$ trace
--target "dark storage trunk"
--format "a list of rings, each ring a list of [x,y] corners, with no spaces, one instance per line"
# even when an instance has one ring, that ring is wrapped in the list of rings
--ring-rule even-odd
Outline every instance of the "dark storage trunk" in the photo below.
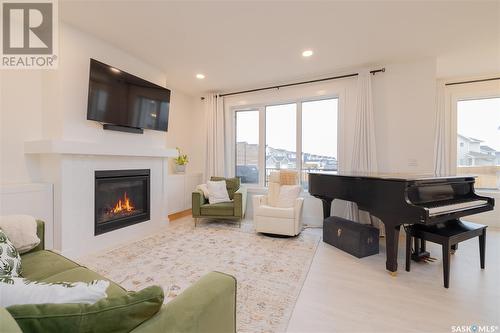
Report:
[[[323,241],[346,252],[359,258],[368,256],[379,253],[379,230],[371,225],[362,224],[338,217],[333,216],[325,219],[323,226]]]

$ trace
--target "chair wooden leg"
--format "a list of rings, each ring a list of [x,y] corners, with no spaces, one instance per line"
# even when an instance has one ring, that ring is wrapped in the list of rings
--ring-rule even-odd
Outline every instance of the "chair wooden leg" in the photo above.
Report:
[[[483,233],[479,236],[479,241],[480,259],[480,265],[481,269],[484,269],[485,267],[485,252],[486,234],[486,229],[483,229]]]
[[[194,225],[196,229],[197,226],[198,218],[194,218]]]
[[[451,248],[448,242],[442,245],[443,265],[443,272],[444,286],[445,288],[449,288],[450,267],[450,262]]]
[[[410,264],[411,252],[411,242],[412,238],[409,232],[407,232],[406,235],[406,271],[410,272],[411,262]]]

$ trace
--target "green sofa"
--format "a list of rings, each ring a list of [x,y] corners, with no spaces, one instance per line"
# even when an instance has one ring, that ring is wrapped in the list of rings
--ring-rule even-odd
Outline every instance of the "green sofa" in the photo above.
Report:
[[[195,220],[195,227],[199,218],[228,219],[237,220],[241,227],[241,221],[245,215],[247,196],[247,191],[246,187],[240,184],[240,178],[235,178],[211,177],[211,181],[216,181],[225,180],[229,196],[232,201],[219,203],[211,204],[205,198],[201,190],[197,190],[192,193],[192,216]]]
[[[163,305],[158,313],[131,331],[135,333],[172,332],[210,332],[219,333],[236,331],[236,280],[232,276],[217,272],[212,272],[207,274],[186,290],[168,303]],[[70,260],[54,252],[45,250],[43,242],[44,236],[44,222],[38,221],[38,235],[42,242],[35,248],[22,256],[23,277],[30,280],[48,282],[89,282],[93,280],[108,280],[97,273]],[[23,332],[9,312],[9,308],[0,308],[0,332]],[[126,294],[126,290],[111,280],[107,293],[109,298]]]

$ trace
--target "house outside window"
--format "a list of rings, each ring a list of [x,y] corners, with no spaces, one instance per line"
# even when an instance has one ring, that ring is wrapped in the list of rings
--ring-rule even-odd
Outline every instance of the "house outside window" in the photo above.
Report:
[[[284,104],[280,105],[266,106],[265,111],[265,134],[266,132],[265,141],[266,153],[265,157],[266,177],[266,186],[269,175],[272,171],[283,169],[298,169],[297,152],[297,103],[290,104]]]
[[[457,174],[473,174],[478,176],[475,187],[479,189],[500,190],[500,97],[490,98],[463,100],[457,102]]]

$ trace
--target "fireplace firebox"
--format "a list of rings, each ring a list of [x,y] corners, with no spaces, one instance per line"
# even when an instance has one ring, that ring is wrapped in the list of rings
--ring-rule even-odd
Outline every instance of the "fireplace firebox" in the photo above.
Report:
[[[117,170],[95,171],[95,235],[101,234],[138,223],[146,221],[150,219],[150,169],[140,169],[138,170]]]

